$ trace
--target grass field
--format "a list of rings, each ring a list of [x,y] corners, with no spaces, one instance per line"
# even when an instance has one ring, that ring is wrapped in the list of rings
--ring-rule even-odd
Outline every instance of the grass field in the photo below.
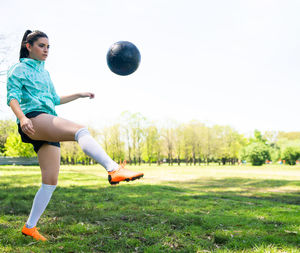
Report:
[[[29,214],[33,198],[40,185],[40,172],[38,167],[0,166],[0,252],[203,252],[300,252],[300,166],[287,166],[267,165],[262,167],[240,166],[203,166],[199,167],[189,166],[164,166],[158,167],[145,165],[142,169],[135,167],[128,168],[145,171],[145,179],[110,187],[107,181],[107,173],[99,166],[62,166],[58,186],[48,207],[39,222],[40,231],[49,239],[46,243],[37,242],[22,235],[20,231]]]

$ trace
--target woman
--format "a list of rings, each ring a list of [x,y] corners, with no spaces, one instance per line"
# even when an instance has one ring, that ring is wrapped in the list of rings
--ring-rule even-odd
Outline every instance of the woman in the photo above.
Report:
[[[40,31],[33,31],[27,30],[24,35],[22,40],[20,52],[20,62],[16,64],[8,71],[7,88],[7,104],[10,106],[17,118],[18,130],[21,136],[23,142],[32,144],[37,154],[42,176],[42,184],[35,196],[30,214],[28,219],[22,230],[22,234],[30,236],[37,240],[47,241],[37,230],[36,225],[39,219],[49,202],[53,192],[56,188],[60,165],[60,141],[77,141],[84,152],[102,165],[108,172],[108,179],[111,184],[117,184],[121,181],[128,181],[143,177],[143,173],[138,173],[125,169],[123,165],[119,165],[110,158],[90,134],[87,128],[82,125],[74,123],[65,119],[58,117],[55,111],[55,106],[67,103],[79,98],[89,97],[90,99],[94,99],[94,94],[89,92],[85,92],[59,97],[56,93],[48,71],[44,69],[44,63],[48,55],[49,48],[49,44],[47,35]]]

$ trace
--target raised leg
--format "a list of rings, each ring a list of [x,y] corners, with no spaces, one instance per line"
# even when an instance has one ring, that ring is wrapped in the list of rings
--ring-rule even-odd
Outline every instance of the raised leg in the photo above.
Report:
[[[31,139],[36,140],[43,140],[52,142],[69,141],[75,141],[75,133],[80,129],[84,127],[84,126],[62,118],[55,116],[43,113],[31,119],[35,133],[28,135]]]

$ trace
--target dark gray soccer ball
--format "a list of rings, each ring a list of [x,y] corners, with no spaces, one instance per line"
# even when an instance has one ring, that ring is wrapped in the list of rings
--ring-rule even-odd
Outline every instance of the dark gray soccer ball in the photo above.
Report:
[[[132,43],[127,41],[121,41],[114,43],[109,49],[106,57],[107,59],[107,63],[110,70],[115,74],[124,76],[129,75],[136,71],[139,66],[141,60],[141,56],[139,51],[137,47]]]

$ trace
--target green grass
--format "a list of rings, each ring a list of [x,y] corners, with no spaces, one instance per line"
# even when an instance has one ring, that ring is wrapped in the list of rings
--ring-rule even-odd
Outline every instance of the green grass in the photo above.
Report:
[[[106,172],[99,166],[62,166],[58,186],[49,205],[39,222],[40,231],[49,239],[46,243],[38,242],[22,235],[20,231],[29,214],[33,198],[40,185],[40,172],[38,167],[12,166],[0,166],[0,252],[203,252],[300,252],[300,166],[273,166],[269,165],[261,167],[241,166],[172,166],[146,166],[142,169],[146,175],[144,179],[113,186],[108,185]],[[133,169],[140,170],[140,168],[128,166]]]

